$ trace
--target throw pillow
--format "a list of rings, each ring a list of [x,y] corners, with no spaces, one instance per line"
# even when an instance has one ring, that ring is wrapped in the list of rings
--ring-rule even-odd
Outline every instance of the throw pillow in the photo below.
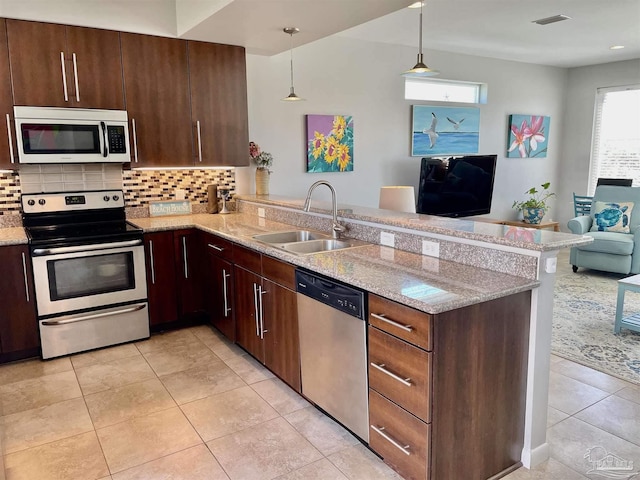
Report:
[[[633,202],[606,202],[596,201],[594,207],[594,221],[590,231],[601,231],[623,233],[630,233],[629,221],[634,204]]]

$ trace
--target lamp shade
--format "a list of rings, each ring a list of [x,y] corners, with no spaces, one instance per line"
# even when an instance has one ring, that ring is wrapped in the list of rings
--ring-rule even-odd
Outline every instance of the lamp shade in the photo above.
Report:
[[[379,208],[384,209],[412,213],[416,213],[416,206],[415,195],[413,186],[384,186],[380,188]]]

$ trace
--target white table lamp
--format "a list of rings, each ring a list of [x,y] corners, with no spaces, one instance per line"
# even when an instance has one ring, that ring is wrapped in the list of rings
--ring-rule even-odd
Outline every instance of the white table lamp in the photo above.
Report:
[[[380,188],[379,208],[384,209],[412,213],[416,213],[416,203],[414,190],[414,186],[384,186]]]

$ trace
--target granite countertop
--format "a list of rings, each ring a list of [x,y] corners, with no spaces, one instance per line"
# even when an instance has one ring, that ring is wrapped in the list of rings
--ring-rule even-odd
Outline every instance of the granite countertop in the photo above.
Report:
[[[338,214],[340,218],[373,223],[485,242],[537,251],[549,251],[587,244],[593,242],[592,237],[541,229],[537,230],[488,222],[480,218],[476,221],[468,218],[451,218],[419,214],[414,214],[366,207],[338,204]],[[236,198],[241,200],[299,210],[303,209],[304,200],[287,197],[271,195],[237,195]],[[330,214],[332,209],[330,203],[319,201],[313,201],[311,211],[319,213]]]
[[[0,228],[0,246],[16,245],[28,243],[28,239],[24,230],[22,227],[9,227],[5,228]]]
[[[300,256],[278,249],[252,239],[252,235],[269,231],[282,231],[296,229],[297,227],[241,213],[225,215],[196,214],[183,216],[129,219],[147,233],[184,228],[196,228],[219,236],[290,263],[345,282],[425,312],[435,314],[529,290],[540,285],[537,281],[402,251],[378,245],[367,245],[343,250]]]

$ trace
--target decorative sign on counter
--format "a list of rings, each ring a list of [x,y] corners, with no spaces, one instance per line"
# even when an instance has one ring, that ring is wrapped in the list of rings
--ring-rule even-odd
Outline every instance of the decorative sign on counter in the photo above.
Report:
[[[151,202],[149,206],[150,214],[151,217],[159,216],[178,215],[186,215],[192,213],[191,201],[164,201],[162,202]]]

